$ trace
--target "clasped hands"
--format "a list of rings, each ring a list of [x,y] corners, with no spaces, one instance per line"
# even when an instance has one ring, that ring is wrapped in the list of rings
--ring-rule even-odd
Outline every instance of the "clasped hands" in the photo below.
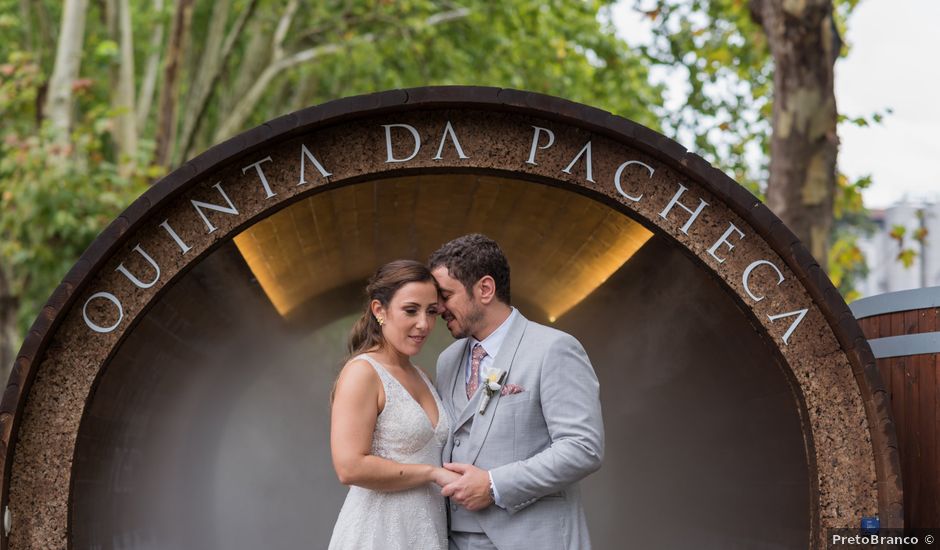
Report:
[[[476,511],[484,509],[494,502],[490,495],[490,478],[488,472],[473,465],[457,463],[445,463],[443,467],[435,470],[433,477],[433,482],[442,487],[441,494],[470,511]]]

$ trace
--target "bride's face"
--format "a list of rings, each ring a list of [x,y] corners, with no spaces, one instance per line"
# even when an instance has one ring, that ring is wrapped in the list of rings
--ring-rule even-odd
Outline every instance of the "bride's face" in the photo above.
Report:
[[[397,352],[410,357],[419,353],[435,323],[438,312],[438,295],[436,286],[431,282],[412,282],[404,285],[393,295],[386,309],[377,301],[373,301],[373,311],[376,316],[385,320],[382,330],[386,343]]]

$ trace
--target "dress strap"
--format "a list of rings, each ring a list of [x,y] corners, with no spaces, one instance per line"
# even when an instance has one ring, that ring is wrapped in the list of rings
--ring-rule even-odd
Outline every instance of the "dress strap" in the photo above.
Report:
[[[423,370],[415,365],[413,365],[414,367],[418,372],[420,376],[429,387],[433,387],[434,384]]]
[[[364,360],[372,366],[379,376],[383,384],[387,388],[389,381],[387,377],[392,376],[378,361],[371,357],[366,354],[360,354],[353,359],[360,359]]]

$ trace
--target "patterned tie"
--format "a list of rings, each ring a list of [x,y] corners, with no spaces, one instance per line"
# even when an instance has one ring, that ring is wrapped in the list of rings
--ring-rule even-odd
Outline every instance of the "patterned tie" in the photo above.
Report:
[[[472,398],[478,387],[479,383],[479,378],[480,366],[483,358],[487,356],[487,352],[483,349],[481,344],[477,343],[474,347],[471,354],[471,367],[470,378],[466,386],[468,399]]]

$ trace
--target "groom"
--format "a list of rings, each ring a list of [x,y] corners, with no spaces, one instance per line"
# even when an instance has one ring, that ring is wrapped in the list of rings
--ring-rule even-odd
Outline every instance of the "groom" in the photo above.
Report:
[[[496,242],[480,234],[471,234],[449,241],[430,257],[429,266],[440,287],[443,306],[442,317],[456,340],[438,358],[436,386],[455,428],[443,452],[445,467],[462,475],[441,490],[450,500],[450,550],[529,550],[536,548],[583,550],[591,548],[578,481],[600,467],[605,447],[598,381],[582,345],[569,334],[529,321],[510,305],[510,266]]]

